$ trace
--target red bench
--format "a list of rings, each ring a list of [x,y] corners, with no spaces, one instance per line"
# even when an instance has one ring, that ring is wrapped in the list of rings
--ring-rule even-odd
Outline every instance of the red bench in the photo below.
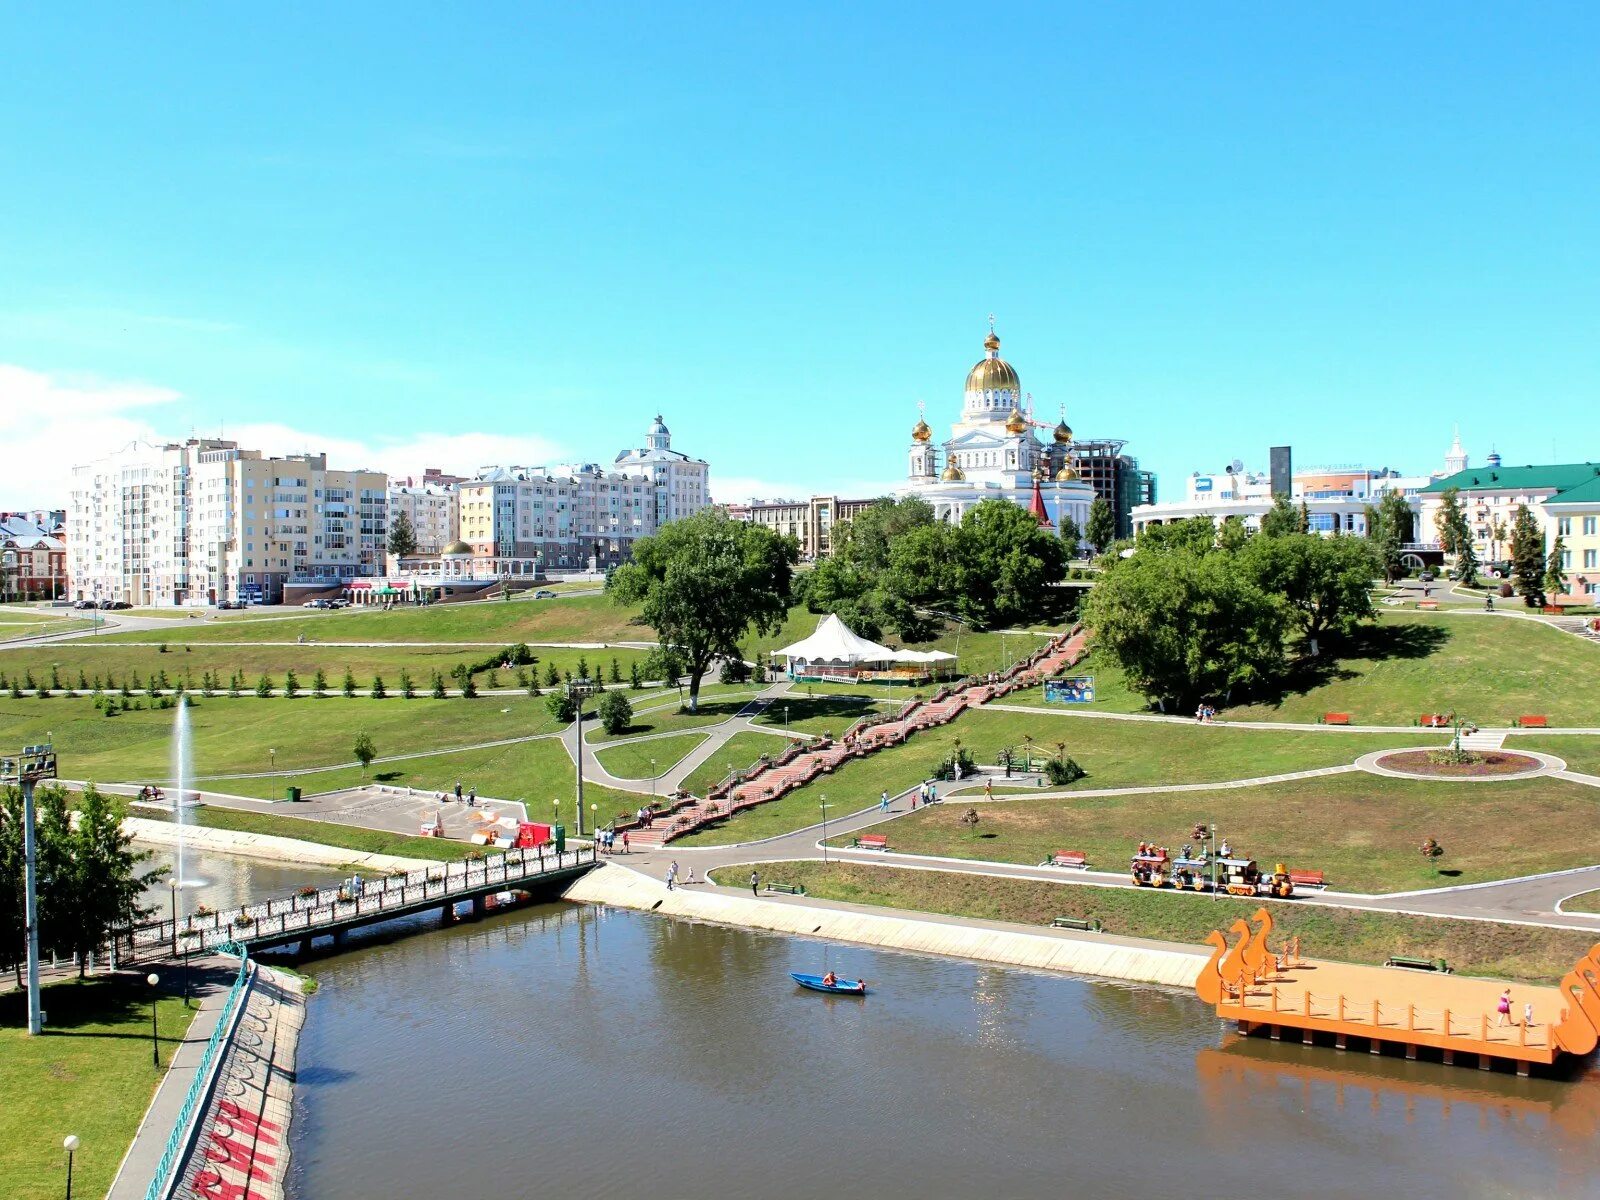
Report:
[[[871,849],[887,851],[888,847],[888,835],[876,834],[863,834],[855,838],[852,843],[854,847],[864,849]]]
[[[1086,852],[1080,851],[1058,850],[1040,866],[1074,867],[1073,868],[1087,869],[1087,857]]]
[[[1547,716],[1543,715],[1522,715],[1514,720],[1514,725],[1520,728],[1547,728],[1549,724]]]
[[[1437,610],[1439,606],[1438,602],[1430,599],[1418,601],[1417,608],[1421,610]]]
[[[1351,721],[1350,713],[1338,712],[1331,712],[1322,714],[1321,723],[1329,725],[1349,725]]]
[[[1418,724],[1424,727],[1433,728],[1441,728],[1449,726],[1449,717],[1444,714],[1432,713],[1434,714],[1422,714],[1418,719]]]
[[[1325,872],[1318,870],[1292,869],[1288,872],[1291,883],[1297,887],[1310,887],[1325,888]]]

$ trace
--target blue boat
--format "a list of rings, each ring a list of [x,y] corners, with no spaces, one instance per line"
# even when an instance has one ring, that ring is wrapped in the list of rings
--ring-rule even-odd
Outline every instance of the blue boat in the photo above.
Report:
[[[824,982],[824,976],[791,972],[791,978],[801,986],[810,990],[831,994],[837,994],[863,996],[868,993],[864,980],[852,980],[839,978],[831,985]]]

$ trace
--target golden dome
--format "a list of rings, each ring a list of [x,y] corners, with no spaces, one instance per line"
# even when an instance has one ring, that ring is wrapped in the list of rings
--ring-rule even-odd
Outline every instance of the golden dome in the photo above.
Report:
[[[1070,462],[1062,467],[1055,477],[1056,482],[1071,482],[1077,480],[1077,475]]]
[[[970,369],[965,388],[968,393],[979,392],[1010,391],[1014,397],[1020,397],[1021,393],[1019,377],[1013,367],[998,356],[1000,341],[992,330],[983,342],[987,355]]]
[[[1013,409],[1006,423],[1006,430],[1012,434],[1022,434],[1028,430],[1028,421],[1017,407]]]
[[[987,351],[994,352],[998,352],[1000,345],[1000,341],[992,329],[984,340],[984,346]]]
[[[960,481],[964,480],[964,474],[953,458],[947,459],[947,464],[941,475],[941,480],[949,482]]]
[[[445,546],[441,555],[445,557],[472,556],[473,552],[472,548],[467,542],[458,539]]]
[[[1070,427],[1062,420],[1055,428],[1053,432],[1054,441],[1059,444],[1068,444],[1072,441],[1073,433]]]
[[[919,418],[911,433],[913,440],[923,443],[928,442],[931,438],[931,429],[924,420]]]

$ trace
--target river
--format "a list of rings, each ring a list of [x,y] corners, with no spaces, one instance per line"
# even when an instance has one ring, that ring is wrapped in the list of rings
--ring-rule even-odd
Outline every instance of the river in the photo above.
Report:
[[[552,905],[362,948],[306,966],[321,981],[302,1036],[289,1194],[296,1200],[354,1200],[377,1196],[806,1197],[831,1188],[852,1196],[983,1197],[1249,1195],[1466,1200],[1481,1197],[1593,1197],[1600,1168],[1600,1078],[1562,1083],[1236,1038],[1189,994],[812,942],[620,911]],[[868,977],[874,994],[855,1000],[799,992],[785,972],[825,967]]]
[[[185,852],[185,872],[195,883],[182,889],[178,904],[185,914],[192,913],[200,903],[216,911],[271,897],[286,895],[305,885],[327,886],[350,874],[333,868],[263,860],[224,854],[201,852],[189,847]],[[135,849],[150,851],[152,857],[142,868],[168,867],[169,875],[142,892],[142,905],[155,908],[154,918],[170,917],[172,898],[169,882],[176,860],[171,847],[136,844]]]

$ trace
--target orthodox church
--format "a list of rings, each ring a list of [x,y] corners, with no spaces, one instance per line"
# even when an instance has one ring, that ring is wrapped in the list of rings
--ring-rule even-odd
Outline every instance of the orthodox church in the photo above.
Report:
[[[985,356],[967,374],[961,418],[952,425],[950,438],[936,446],[930,426],[921,418],[912,429],[908,481],[898,493],[923,498],[942,521],[959,522],[965,512],[986,499],[1004,499],[1030,510],[1043,526],[1057,532],[1068,518],[1082,531],[1096,491],[1077,476],[1072,463],[1072,431],[1063,418],[1053,427],[1033,419],[1031,396],[1024,396],[1017,371],[999,355],[1000,343],[991,320],[989,333],[984,342]],[[1042,441],[1035,431],[1048,431],[1048,440]]]

